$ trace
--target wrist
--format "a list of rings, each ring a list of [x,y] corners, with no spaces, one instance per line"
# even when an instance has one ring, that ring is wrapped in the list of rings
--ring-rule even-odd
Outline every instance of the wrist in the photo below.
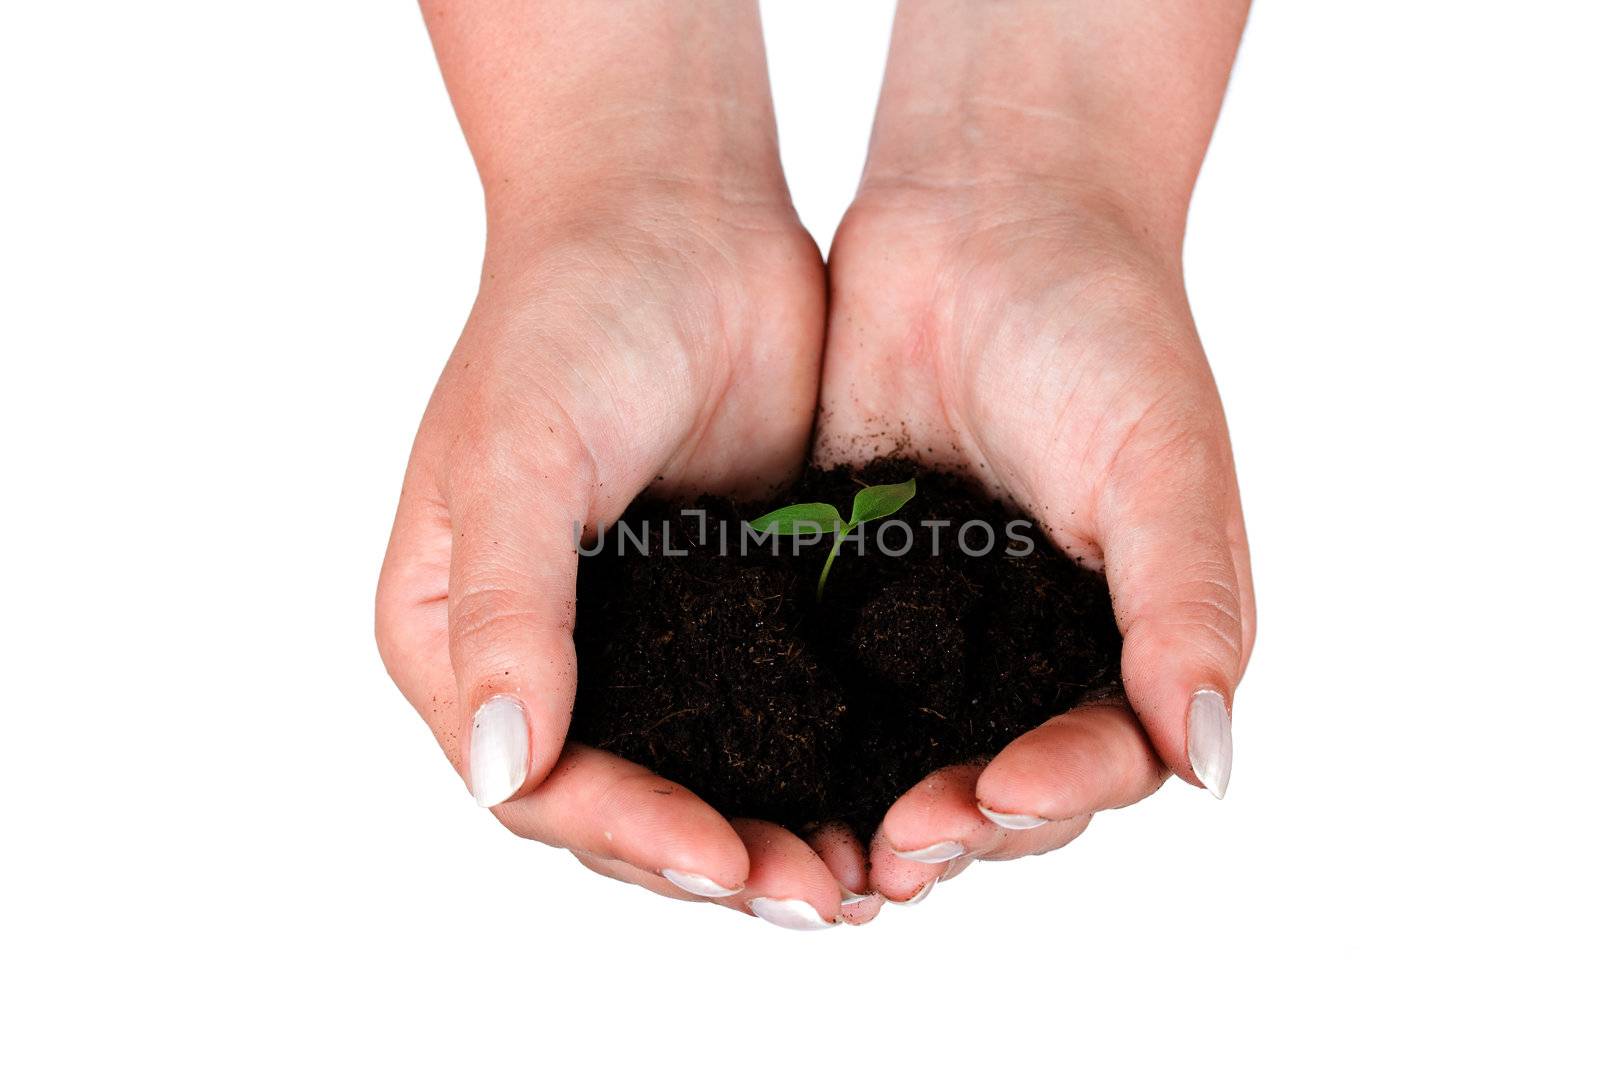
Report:
[[[1108,0],[1087,0],[1072,4],[987,0],[903,0],[899,8],[863,188],[916,187],[1010,194],[1027,189],[1123,217],[1158,244],[1180,244],[1190,195],[1216,114],[1248,3],[1234,0],[1170,11]]]
[[[505,183],[499,195],[487,198],[486,263],[509,268],[532,257],[603,244],[612,252],[627,253],[711,243],[729,253],[744,241],[802,229],[780,174],[775,182],[759,175],[708,174],[617,166],[581,182],[554,181],[549,174],[534,180]]]
[[[583,3],[484,5],[442,0],[424,7],[440,64],[483,183],[491,231],[513,230],[542,218],[570,215],[614,199],[643,199],[680,188],[733,202],[786,203],[757,10],[753,0],[637,0],[621,7]]]
[[[929,198],[960,201],[976,217],[1013,216],[1099,218],[1142,234],[1156,247],[1180,247],[1187,217],[1189,186],[1152,179],[1151,164],[1115,138],[1115,131],[1097,128],[1092,118],[982,94],[931,101],[902,101],[905,107],[881,107],[859,193],[863,201]]]
[[[1182,218],[1151,212],[1117,190],[1076,175],[992,171],[979,178],[950,181],[931,180],[927,175],[882,172],[866,177],[851,208],[852,233],[933,235],[947,247],[979,248],[1021,240],[1046,242],[1077,269],[1091,269],[1096,264],[1134,265],[1173,278],[1181,277],[1183,233]]]
[[[549,234],[602,228],[663,226],[686,218],[708,223],[750,224],[795,218],[792,203],[774,149],[770,162],[757,147],[746,148],[712,131],[702,131],[701,137],[715,146],[691,159],[661,149],[652,137],[630,143],[614,137],[603,150],[587,150],[582,160],[559,159],[506,173],[483,173],[489,243],[545,239]]]
[[[714,74],[701,71],[668,86],[649,80],[624,92],[598,91],[569,106],[559,98],[526,115],[514,150],[480,154],[479,167],[491,227],[520,225],[538,217],[601,210],[607,205],[674,201],[739,204],[770,208],[789,204],[770,101],[764,89],[723,94],[716,91]]]

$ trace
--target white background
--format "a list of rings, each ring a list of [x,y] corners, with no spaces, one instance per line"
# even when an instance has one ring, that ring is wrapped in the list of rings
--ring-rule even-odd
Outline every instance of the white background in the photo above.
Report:
[[[381,669],[371,640],[371,595],[412,430],[473,296],[483,227],[478,189],[415,8],[393,3],[8,4],[0,37],[0,425],[4,510],[0,1059],[10,1062],[320,1060],[561,1063],[600,1054],[701,1063],[985,1059],[1030,1062],[1595,1061],[1597,717],[1596,371],[1596,17],[1580,4],[1278,3],[1255,11],[1194,208],[1187,259],[1193,300],[1232,421],[1262,601],[1260,643],[1238,703],[1234,787],[1221,805],[1181,784],[1106,818],[1058,855],[976,869],[868,927],[803,936],[597,879],[563,854],[513,838],[476,807]],[[786,164],[800,211],[825,247],[858,175],[888,32],[888,3],[773,3],[766,20]]]

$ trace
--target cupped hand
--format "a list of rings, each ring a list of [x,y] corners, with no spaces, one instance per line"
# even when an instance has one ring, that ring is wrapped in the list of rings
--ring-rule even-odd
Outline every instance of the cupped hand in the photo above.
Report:
[[[855,840],[824,831],[808,842],[772,824],[726,819],[688,791],[610,753],[564,743],[576,689],[574,627],[577,534],[610,523],[647,486],[668,494],[758,492],[794,474],[804,458],[813,418],[826,299],[819,256],[784,198],[725,197],[665,182],[644,195],[610,188],[491,236],[479,296],[425,413],[406,475],[378,592],[378,636],[384,662],[475,796],[516,834],[569,849],[589,868],[675,897],[715,900],[787,925],[816,926],[839,919],[843,900],[866,888],[864,858]],[[850,919],[870,918],[871,898],[849,905]]]
[[[1187,307],[1177,250],[1153,241],[1115,199],[1029,181],[976,180],[963,183],[867,182],[836,237],[830,261],[831,303],[817,448],[821,462],[855,462],[894,450],[963,470],[1037,519],[1061,550],[1105,569],[1123,639],[1124,696],[1069,710],[1011,743],[984,767],[952,767],[933,774],[890,808],[871,846],[871,885],[890,901],[914,899],[976,858],[1007,859],[1053,849],[1077,837],[1095,812],[1133,803],[1157,789],[1170,772],[1222,796],[1232,763],[1230,708],[1254,638],[1254,606],[1245,533],[1222,408]]]

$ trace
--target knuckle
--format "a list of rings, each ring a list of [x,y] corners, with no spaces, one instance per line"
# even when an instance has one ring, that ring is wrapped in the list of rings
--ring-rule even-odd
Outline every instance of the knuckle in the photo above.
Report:
[[[527,461],[526,447],[518,449],[518,439],[524,436],[516,419],[511,421],[491,415],[482,423],[463,430],[450,444],[444,479],[452,490],[452,497],[470,496],[472,490],[483,484],[501,482],[516,475]]]
[[[387,608],[384,599],[380,596],[375,616],[374,635],[380,658],[392,677],[401,657],[398,638],[398,625],[392,613],[392,609]]]
[[[1198,657],[1232,673],[1244,653],[1244,629],[1240,599],[1230,563],[1209,561],[1190,566],[1185,573],[1167,586],[1157,604],[1151,604],[1151,612],[1132,621],[1124,642],[1158,659],[1180,653]]]
[[[401,669],[411,652],[409,637],[413,629],[407,616],[408,600],[401,582],[387,568],[379,582],[374,605],[374,636],[380,658],[391,677],[398,679],[401,674]]]
[[[1226,438],[1212,394],[1189,388],[1173,388],[1141,409],[1121,429],[1107,455],[1106,466],[1114,478],[1121,478],[1139,486],[1153,477],[1189,482],[1205,480],[1226,468]]]
[[[569,497],[596,478],[596,461],[566,409],[553,402],[518,402],[512,405],[487,405],[448,445],[445,478],[451,497],[459,504],[490,507],[505,500],[505,486],[522,486]]]
[[[1238,596],[1231,581],[1217,577],[1194,578],[1184,583],[1174,607],[1174,622],[1185,639],[1205,650],[1224,648],[1236,661],[1243,653],[1243,625]]]
[[[449,630],[452,649],[466,651],[492,645],[503,639],[507,631],[527,623],[532,615],[522,594],[508,584],[490,583],[472,585],[452,595],[449,611]]]
[[[1212,477],[1224,468],[1225,454],[1222,436],[1209,418],[1208,406],[1195,402],[1186,405],[1169,419],[1156,436],[1150,455],[1151,463],[1185,481],[1196,481]]]
[[[392,580],[386,575],[380,578],[374,605],[374,634],[380,653],[387,663],[395,639],[397,628],[397,611]]]

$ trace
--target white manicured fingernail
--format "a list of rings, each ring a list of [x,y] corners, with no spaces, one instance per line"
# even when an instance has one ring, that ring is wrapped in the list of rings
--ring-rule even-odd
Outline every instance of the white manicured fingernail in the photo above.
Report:
[[[818,930],[832,928],[835,924],[824,921],[816,910],[804,900],[758,897],[747,901],[753,914],[775,925],[792,930]]]
[[[489,699],[477,709],[473,717],[468,766],[472,795],[481,806],[490,807],[505,801],[521,787],[527,775],[530,744],[528,720],[522,704],[513,697],[499,695]]]
[[[664,878],[678,888],[690,893],[709,898],[718,898],[730,896],[739,892],[740,888],[728,888],[702,875],[670,869],[664,869],[660,872]]]
[[[1023,830],[1035,828],[1045,824],[1048,820],[1038,816],[1026,814],[1003,813],[994,811],[979,804],[979,811],[994,824],[1005,829],[1014,830]]]
[[[903,851],[897,849],[892,851],[900,858],[922,863],[940,863],[958,858],[965,853],[965,847],[958,841],[942,841],[919,849]]]
[[[857,904],[866,901],[870,899],[870,894],[857,894],[844,889],[841,896],[841,906],[847,906]]]
[[[926,899],[931,893],[935,884],[939,880],[936,878],[930,878],[913,896],[903,901],[895,901],[893,902],[906,906],[914,905],[919,903]]]
[[[1187,752],[1194,773],[1214,796],[1220,799],[1226,794],[1231,774],[1232,754],[1231,719],[1224,698],[1216,691],[1203,689],[1196,692],[1192,698],[1188,715],[1187,738]]]

